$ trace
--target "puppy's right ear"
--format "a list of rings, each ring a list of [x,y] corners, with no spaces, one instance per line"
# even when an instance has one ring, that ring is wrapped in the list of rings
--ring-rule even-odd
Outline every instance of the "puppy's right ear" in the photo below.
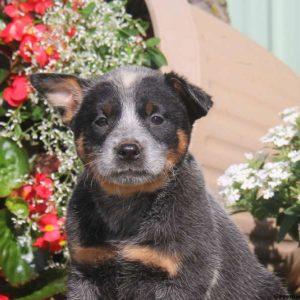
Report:
[[[83,97],[83,93],[82,88],[86,83],[86,81],[78,78],[78,77],[71,75],[48,73],[38,73],[30,76],[30,80],[32,85],[39,93],[45,97],[52,106],[58,109],[62,116],[63,124],[69,125],[74,116],[79,109],[82,102]]]

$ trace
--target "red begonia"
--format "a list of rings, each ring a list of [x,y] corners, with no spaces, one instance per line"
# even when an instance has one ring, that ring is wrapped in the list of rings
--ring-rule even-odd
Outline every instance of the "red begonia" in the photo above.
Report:
[[[5,101],[9,104],[14,107],[17,107],[21,105],[27,98],[30,91],[30,86],[29,88],[27,77],[23,75],[19,75],[12,77],[13,81],[12,81],[11,85],[4,89],[3,93],[3,97]]]

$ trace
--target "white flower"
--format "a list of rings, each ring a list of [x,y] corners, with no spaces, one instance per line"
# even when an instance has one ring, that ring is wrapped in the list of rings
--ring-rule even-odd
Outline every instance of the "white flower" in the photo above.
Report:
[[[230,205],[234,204],[235,202],[239,200],[241,196],[239,190],[231,187],[230,188],[222,189],[224,190],[220,191],[220,195],[224,197],[227,204]]]
[[[269,129],[268,133],[260,139],[262,143],[273,143],[275,146],[280,147],[284,146],[289,144],[291,139],[296,135],[297,131],[297,127],[293,125],[279,125],[275,127],[270,129]]]
[[[234,181],[233,182],[233,177],[229,176],[228,177],[225,173],[224,175],[220,176],[217,181],[219,186],[224,187],[226,187],[232,185]]]
[[[249,178],[248,178],[242,183],[241,188],[245,190],[250,189],[251,189],[255,188],[259,186],[259,180],[258,182],[254,176]]]
[[[269,178],[274,180],[278,180],[281,181],[286,179],[292,175],[290,171],[290,166],[288,162],[286,161],[280,161],[278,162],[269,162],[265,164],[263,168],[267,173]]]
[[[240,198],[240,194],[238,190],[237,189],[233,189],[229,195],[228,196],[227,200],[228,204],[232,204],[239,200]]]
[[[254,157],[253,153],[245,153],[244,155],[247,160],[252,160]]]
[[[282,120],[287,123],[294,124],[296,124],[296,119],[300,117],[300,107],[294,107],[292,108],[288,108],[284,110],[283,111],[280,115],[281,115]]]
[[[269,189],[262,190],[262,194],[264,199],[269,199],[274,196],[274,191],[272,189],[268,188]]]
[[[268,171],[264,169],[259,169],[261,170],[257,170],[256,174],[257,178],[260,182],[264,182],[267,178],[268,176]]]
[[[290,158],[291,162],[295,163],[296,162],[300,160],[300,150],[294,150],[290,152],[289,151],[288,157]]]

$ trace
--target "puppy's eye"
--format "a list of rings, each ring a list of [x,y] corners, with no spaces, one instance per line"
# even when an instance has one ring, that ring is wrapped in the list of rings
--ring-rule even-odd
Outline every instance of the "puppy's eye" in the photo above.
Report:
[[[108,121],[106,117],[101,117],[97,118],[94,122],[97,126],[101,127],[106,126],[108,125]]]
[[[155,125],[159,125],[163,123],[164,121],[163,117],[159,115],[153,115],[151,118],[151,122]]]

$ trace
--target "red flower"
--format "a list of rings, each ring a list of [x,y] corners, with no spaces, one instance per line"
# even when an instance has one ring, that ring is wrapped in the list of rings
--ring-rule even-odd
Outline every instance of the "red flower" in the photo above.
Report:
[[[84,4],[83,0],[73,0],[71,6],[74,11],[79,11],[79,10],[83,5]]]
[[[73,26],[71,27],[67,30],[66,34],[71,38],[75,36],[77,31],[76,32],[76,28],[77,27]]]
[[[9,299],[6,295],[0,294],[0,300],[9,300]]]
[[[19,193],[22,199],[26,200],[24,201],[29,201],[33,199],[34,195],[34,191],[32,185],[26,184],[22,186],[19,191],[21,192]]]
[[[35,1],[30,1],[28,2],[34,3],[34,11],[39,14],[42,15],[44,15],[46,10],[51,7],[53,6],[53,2],[50,0],[33,0]]]
[[[12,18],[23,13],[35,12],[41,15],[44,15],[46,10],[54,5],[52,0],[28,0],[27,2],[13,1],[12,2],[14,3],[5,6],[4,8],[4,12],[9,16]]]
[[[31,217],[34,214],[38,213],[39,214],[43,214],[47,210],[48,206],[45,202],[46,201],[41,201],[40,203],[36,201],[31,201],[31,203],[29,205],[29,210]]]
[[[61,227],[63,226],[64,222],[64,218],[59,219],[56,213],[49,213],[44,215],[40,218],[38,222],[40,231],[43,232],[43,235],[37,239],[33,245],[34,246],[43,249],[49,246],[49,248],[51,252],[55,252],[60,251],[63,247],[65,243],[66,238],[64,234],[61,233]]]
[[[32,246],[42,249],[46,249],[48,245],[49,244],[45,241],[43,237],[38,237],[34,243],[33,242]]]
[[[44,39],[48,39],[44,36],[47,31],[47,27],[44,25],[36,25],[29,31],[27,35],[25,35],[20,44],[19,51],[20,49],[20,55],[25,61],[29,63],[32,61],[32,57],[34,57],[40,66],[43,67],[48,63],[50,59],[58,59],[59,57],[57,51],[51,46],[45,46],[40,42]]]
[[[19,12],[17,7],[14,4],[10,4],[5,6],[3,11],[4,11],[5,14],[12,18],[13,18],[19,15]]]
[[[31,3],[29,0],[28,2],[24,2],[18,3],[18,7],[21,11],[25,13],[30,13],[28,12],[34,11],[34,3]]]
[[[37,197],[45,200],[49,199],[49,198],[53,193],[52,189],[53,185],[53,181],[46,175],[48,174],[41,173],[37,173],[35,176],[35,180],[34,189],[36,193]]]
[[[39,219],[38,224],[39,222],[40,227],[39,227],[42,232],[44,232],[43,238],[44,240],[49,242],[53,242],[59,239],[60,237],[60,225],[59,220],[56,214],[52,213],[49,213],[44,215]]]
[[[27,98],[28,94],[30,90],[26,76],[22,75],[18,75],[14,77],[13,76],[13,81],[10,87],[5,88],[3,92],[3,96],[4,100],[12,106],[17,107],[23,103]]]
[[[2,38],[5,43],[9,43],[14,40],[18,41],[22,41],[21,40],[29,27],[33,25],[33,20],[31,16],[27,15],[23,16],[18,16],[14,17],[12,21],[9,23],[7,25],[0,33],[0,38]],[[14,15],[13,14],[15,13],[12,8],[10,14]]]
[[[34,48],[37,41],[37,38],[32,35],[26,35],[22,40],[20,44],[19,51],[20,49],[20,55],[23,59],[26,62],[30,63],[31,61],[31,56]]]
[[[53,201],[48,201],[53,192],[53,181],[49,178],[47,174],[43,173],[37,173],[34,177],[35,180],[33,184],[26,184],[12,193],[11,196],[14,197],[20,197],[28,203],[29,207],[30,216],[37,213],[40,215],[46,213],[46,210],[53,211],[55,206]]]
[[[62,234],[59,239],[55,241],[52,243],[50,243],[50,252],[52,252],[52,253],[60,251],[66,244],[66,235],[64,234]]]

